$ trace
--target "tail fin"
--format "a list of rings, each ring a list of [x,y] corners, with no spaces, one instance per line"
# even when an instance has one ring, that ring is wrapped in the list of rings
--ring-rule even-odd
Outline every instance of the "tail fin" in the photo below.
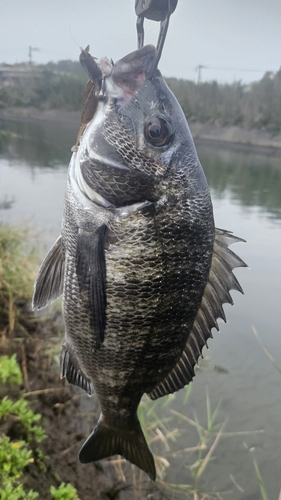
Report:
[[[83,463],[87,463],[99,460],[117,454],[121,455],[147,473],[152,480],[155,480],[156,474],[155,466],[153,456],[149,449],[142,431],[139,421],[136,421],[132,430],[123,429],[111,427],[106,424],[101,416],[95,428],[83,445],[79,453],[79,460]]]

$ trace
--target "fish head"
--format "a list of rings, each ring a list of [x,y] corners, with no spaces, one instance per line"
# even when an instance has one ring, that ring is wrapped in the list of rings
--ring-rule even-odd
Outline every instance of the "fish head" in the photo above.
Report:
[[[107,187],[103,188],[102,183],[110,185],[111,192],[116,191],[107,202],[116,206],[144,200],[155,201],[161,197],[162,182],[167,173],[182,168],[186,156],[194,158],[192,164],[197,166],[198,161],[193,143],[185,117],[178,102],[166,84],[159,70],[154,70],[157,52],[154,46],[148,45],[129,54],[113,65],[111,72],[105,79],[105,100],[101,101],[93,118],[82,137],[78,165],[86,182],[90,183],[95,192],[105,193]],[[104,165],[99,170],[99,181],[97,181],[95,170],[97,162]],[[126,193],[120,196],[121,185],[126,186]]]
[[[165,82],[159,70],[155,70],[152,76],[151,72],[158,53],[153,45],[148,45],[126,56],[115,64],[111,76],[112,87],[117,86],[120,94],[115,98],[115,109],[119,125],[126,133],[134,144],[136,150],[145,157],[153,160],[158,163],[157,174],[164,176],[172,161],[180,154],[195,151],[190,132],[183,112],[177,100]]]

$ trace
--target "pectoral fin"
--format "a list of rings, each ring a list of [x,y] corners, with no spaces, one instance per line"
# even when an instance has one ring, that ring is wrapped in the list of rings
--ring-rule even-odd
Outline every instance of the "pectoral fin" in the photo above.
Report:
[[[216,229],[212,261],[208,281],[205,288],[204,294],[191,331],[183,351],[177,363],[171,371],[148,395],[153,400],[176,391],[182,388],[191,381],[195,375],[194,367],[197,363],[199,356],[202,355],[202,350],[208,339],[212,337],[211,329],[214,327],[218,330],[217,318],[221,318],[226,321],[225,315],[222,307],[223,303],[227,303],[234,304],[229,291],[233,289],[244,293],[232,271],[235,267],[248,267],[235,253],[228,249],[228,245],[237,242],[245,241],[228,232],[220,229]]]
[[[33,310],[39,310],[54,302],[63,292],[64,274],[64,256],[62,248],[62,240],[60,235],[48,253],[40,266],[34,286],[34,293],[32,303]]]
[[[82,231],[78,232],[77,246],[76,269],[80,291],[86,295],[89,305],[90,317],[90,321],[94,336],[96,348],[99,348],[104,339],[104,335],[106,320],[106,274],[105,251],[105,246],[107,231],[106,225],[102,225],[93,233]]]

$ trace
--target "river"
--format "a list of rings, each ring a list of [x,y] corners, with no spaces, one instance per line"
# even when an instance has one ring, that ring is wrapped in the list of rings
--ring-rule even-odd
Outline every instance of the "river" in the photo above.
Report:
[[[183,391],[178,392],[169,407],[161,410],[166,417],[171,408],[193,419],[195,411],[201,426],[207,425],[206,390],[213,410],[220,403],[216,422],[227,420],[222,436],[202,477],[202,483],[207,491],[221,491],[223,498],[239,500],[257,500],[261,497],[254,465],[255,459],[261,472],[269,499],[277,500],[281,486],[281,375],[267,356],[254,333],[253,328],[258,332],[260,339],[281,367],[281,159],[264,155],[220,149],[216,146],[199,144],[197,150],[208,180],[212,196],[217,227],[230,230],[248,242],[235,244],[232,248],[246,261],[251,269],[237,269],[235,273],[245,292],[244,297],[236,291],[231,292],[236,306],[224,305],[228,324],[220,323],[220,332],[214,332],[214,339],[209,341],[209,350],[204,352],[205,359],[197,372],[187,404],[183,404]],[[31,223],[47,246],[59,235],[67,168],[70,156],[70,148],[75,142],[77,126],[46,123],[2,122],[0,128],[11,131],[9,141],[3,141],[0,151],[0,221],[11,224]],[[187,454],[171,459],[172,465],[168,474],[168,480],[174,483],[190,482],[190,458]],[[174,425],[181,429],[181,448],[195,446],[199,441],[193,426],[175,417]]]

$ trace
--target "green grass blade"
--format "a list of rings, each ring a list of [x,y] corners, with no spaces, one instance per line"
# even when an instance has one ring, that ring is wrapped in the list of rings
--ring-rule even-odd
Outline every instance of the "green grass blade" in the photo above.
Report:
[[[272,363],[279,372],[281,375],[281,366],[279,365],[278,364],[275,359],[271,353],[263,343],[260,338],[257,331],[253,325],[252,327],[253,331],[257,338],[262,348]]]
[[[256,475],[260,489],[262,497],[263,500],[268,500],[268,498],[263,480],[257,463],[254,459],[254,466]]]
[[[185,385],[184,392],[183,404],[185,405],[187,402],[190,396],[192,389],[192,385],[190,382],[186,387]]]

